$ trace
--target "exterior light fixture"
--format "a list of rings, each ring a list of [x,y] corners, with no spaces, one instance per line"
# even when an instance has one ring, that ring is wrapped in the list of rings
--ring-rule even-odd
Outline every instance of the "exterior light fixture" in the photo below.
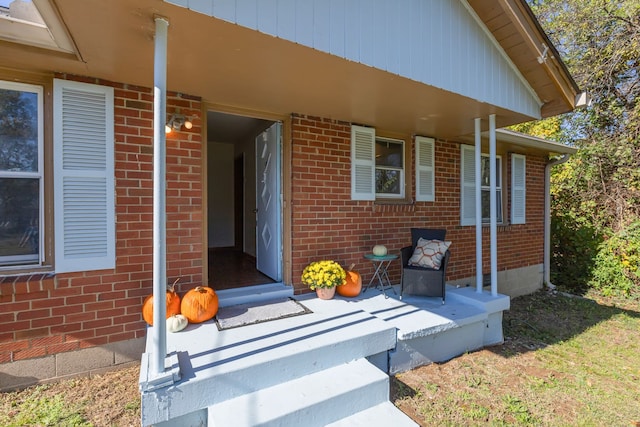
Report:
[[[169,133],[173,130],[180,131],[183,125],[186,130],[192,129],[193,125],[191,118],[179,113],[179,109],[171,115],[168,121],[165,126],[165,132]]]

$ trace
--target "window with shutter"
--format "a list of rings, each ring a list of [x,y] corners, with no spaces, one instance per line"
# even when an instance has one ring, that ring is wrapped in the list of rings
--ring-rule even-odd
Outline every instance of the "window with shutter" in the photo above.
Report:
[[[375,200],[375,129],[353,125],[351,131],[351,196],[352,200]]]
[[[475,225],[475,164],[474,153],[475,149],[473,146],[461,145],[461,225]],[[482,221],[487,224],[490,220],[490,156],[482,153],[481,160],[481,184]],[[496,176],[496,200],[497,222],[503,223],[502,202],[502,159],[497,155],[495,168]]]
[[[435,160],[434,156],[435,148],[435,139],[417,136],[415,140],[416,148],[416,201],[435,201]]]
[[[526,157],[518,154],[512,154],[511,183],[511,224],[524,224],[526,220]]]
[[[54,84],[54,169],[55,265],[56,272],[82,271],[115,268],[114,149],[114,117],[113,88],[55,79]]]
[[[406,156],[405,147],[405,140],[377,136],[374,128],[365,127],[353,125],[351,133],[351,200],[402,200],[408,192],[406,188],[405,173]]]

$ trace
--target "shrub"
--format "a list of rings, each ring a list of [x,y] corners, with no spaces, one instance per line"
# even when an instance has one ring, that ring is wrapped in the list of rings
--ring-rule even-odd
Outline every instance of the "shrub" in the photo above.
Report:
[[[640,292],[640,220],[603,241],[600,245],[595,260],[594,270],[589,285],[600,290],[606,295],[619,295],[628,296]]]
[[[585,290],[592,277],[592,272],[595,263],[594,259],[598,251],[598,246],[601,240],[597,232],[592,228],[575,220],[572,216],[554,213],[551,218],[551,279],[554,284],[559,285],[572,291],[581,291]]]

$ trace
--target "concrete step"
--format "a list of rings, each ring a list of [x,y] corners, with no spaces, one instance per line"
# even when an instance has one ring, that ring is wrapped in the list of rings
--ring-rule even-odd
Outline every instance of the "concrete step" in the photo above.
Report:
[[[293,287],[284,285],[283,283],[273,283],[261,285],[251,286],[238,288],[221,290],[217,292],[220,307],[251,303],[279,299],[285,297],[293,297]]]
[[[382,403],[349,416],[338,421],[327,424],[327,427],[369,427],[373,426],[414,427],[419,425],[388,401]]]
[[[389,377],[363,358],[250,393],[209,407],[208,412],[208,426],[232,426],[236,427],[263,426],[303,426],[307,427],[322,426],[370,409],[388,401],[389,389]],[[391,414],[379,409],[380,413],[384,412],[386,417],[393,418]],[[385,425],[404,425],[393,422]]]
[[[180,362],[181,379],[170,387],[149,392],[142,396],[148,417],[144,422],[151,424],[169,420],[261,390],[316,374],[322,377],[325,370],[364,358],[387,361],[386,352],[396,346],[396,330],[385,322],[345,301],[324,301],[312,298],[301,300],[313,313],[232,329],[219,331],[212,321],[199,324],[191,324],[180,333],[167,335],[167,350],[169,354],[176,353]],[[169,398],[171,405],[165,405]]]

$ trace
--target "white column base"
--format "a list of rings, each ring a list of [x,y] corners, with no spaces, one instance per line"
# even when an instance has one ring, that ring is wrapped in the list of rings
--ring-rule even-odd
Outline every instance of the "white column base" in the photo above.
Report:
[[[152,354],[146,352],[142,354],[140,371],[139,388],[141,392],[153,391],[171,385],[180,380],[180,368],[177,353],[168,354],[165,360],[165,370],[160,373],[155,373],[150,369],[151,365],[150,359]]]

